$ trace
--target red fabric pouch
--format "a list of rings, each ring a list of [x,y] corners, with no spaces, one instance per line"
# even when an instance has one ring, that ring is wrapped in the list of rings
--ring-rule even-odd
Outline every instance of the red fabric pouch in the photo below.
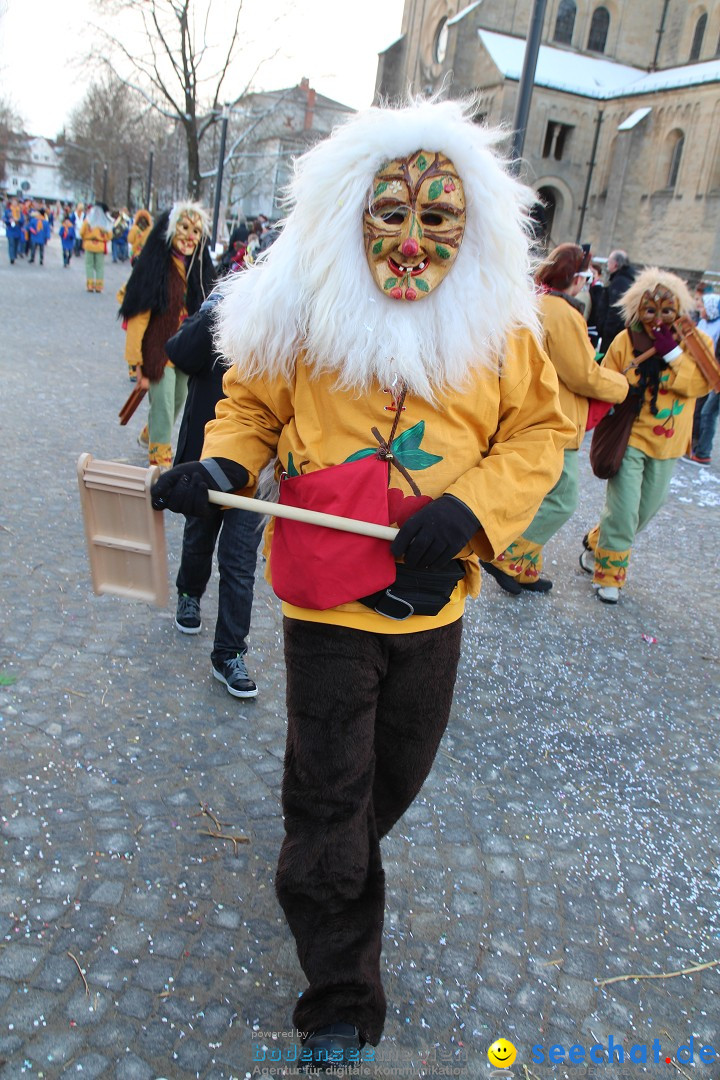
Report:
[[[272,588],[279,598],[293,605],[318,610],[324,610],[348,603],[388,586],[395,580],[396,566],[388,541],[276,517],[274,525],[270,557]],[[388,464],[373,456],[297,476],[282,478],[280,485],[279,503],[388,526]]]
[[[586,432],[594,429],[597,425],[610,411],[613,407],[612,403],[602,401],[598,399],[589,399],[589,407],[586,428]]]

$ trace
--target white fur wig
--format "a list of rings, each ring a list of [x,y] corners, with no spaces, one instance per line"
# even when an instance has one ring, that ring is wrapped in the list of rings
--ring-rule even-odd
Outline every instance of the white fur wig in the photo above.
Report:
[[[199,220],[203,235],[206,239],[210,234],[210,219],[207,211],[200,203],[187,200],[175,202],[171,208],[166,231],[166,240],[169,247],[172,243],[179,220],[186,215]]]
[[[222,283],[223,301],[217,308],[216,346],[243,378],[265,375],[291,378],[298,349],[304,349],[315,372],[337,372],[339,386],[363,391],[376,379],[385,384],[399,373],[412,391],[430,400],[440,387],[462,388],[470,372],[484,366],[499,371],[508,334],[520,327],[539,332],[528,242],[529,211],[535,194],[512,177],[495,148],[506,133],[472,123],[473,103],[420,101],[398,109],[374,107],[359,113],[296,161],[289,202],[293,208],[277,241],[257,264]],[[416,303],[401,303],[383,294],[374,282],[366,259],[363,236],[363,211],[367,208],[374,176],[383,163],[422,150],[442,152],[452,160],[464,185],[468,220],[456,262],[440,286]]]
[[[645,267],[635,279],[633,283],[623,295],[617,305],[624,319],[626,326],[630,326],[637,320],[640,307],[646,293],[653,294],[657,288],[666,290],[678,300],[679,314],[689,314],[693,307],[693,301],[685,281],[672,272],[663,270],[657,267]]]

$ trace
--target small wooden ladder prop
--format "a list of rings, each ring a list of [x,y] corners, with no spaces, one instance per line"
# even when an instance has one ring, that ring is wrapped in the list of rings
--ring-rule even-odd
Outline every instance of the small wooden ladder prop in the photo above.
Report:
[[[93,589],[96,594],[108,594],[132,598],[165,606],[168,600],[167,562],[163,514],[152,509],[149,491],[161,474],[157,466],[145,468],[115,462],[96,460],[86,452],[79,457],[77,469]]]

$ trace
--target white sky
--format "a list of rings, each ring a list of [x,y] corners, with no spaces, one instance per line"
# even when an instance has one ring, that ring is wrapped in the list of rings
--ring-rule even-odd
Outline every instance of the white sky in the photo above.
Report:
[[[241,22],[249,49],[238,65],[236,78],[227,84],[229,92],[244,85],[257,61],[277,52],[277,56],[264,64],[254,82],[255,89],[270,89],[294,85],[305,75],[317,91],[356,108],[370,104],[374,89],[378,53],[399,36],[404,0],[364,0],[360,3],[331,0],[245,0]],[[94,73],[92,67],[82,61],[98,38],[90,24],[100,22],[90,0],[33,0],[29,9],[27,0],[0,0],[0,93],[11,101],[22,117],[28,133],[53,137],[61,130],[71,109],[79,103]],[[236,0],[214,0],[216,9],[228,13],[228,19],[236,9]],[[108,19],[103,22],[112,30]]]

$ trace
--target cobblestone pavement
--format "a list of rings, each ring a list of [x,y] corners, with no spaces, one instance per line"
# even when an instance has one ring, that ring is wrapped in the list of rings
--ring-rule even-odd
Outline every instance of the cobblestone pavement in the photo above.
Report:
[[[0,261],[0,305],[3,424],[0,698],[0,1080],[31,1077],[136,1080],[280,1076],[293,1044],[262,1033],[290,1028],[292,1002],[304,983],[275,897],[272,877],[282,829],[278,800],[284,737],[284,682],[278,605],[262,578],[258,580],[248,664],[261,689],[256,702],[237,701],[210,677],[209,653],[216,600],[214,585],[204,602],[205,631],[192,639],[175,632],[172,610],[91,594],[75,472],[80,452],[144,465],[136,439],[142,415],[121,430],[116,415],[129,390],[114,296],[128,269],[108,263],[105,295],[87,295],[81,261],[63,271],[57,239],[51,242],[44,268]],[[581,535],[596,519],[603,495],[582,454],[582,507],[548,547],[548,570],[556,585],[548,596],[506,597],[490,579],[466,617],[463,657],[449,731],[421,796],[384,846],[388,883],[384,959],[389,1021],[369,1076],[487,1075],[489,1042],[503,1035],[518,1047],[515,1077],[606,1077],[607,1064],[547,1064],[548,1047],[620,1043],[627,1060],[613,1072],[624,1079],[652,1073],[693,1036],[696,1073],[712,1080],[720,1069],[698,1057],[702,1044],[720,1049],[720,967],[664,978],[598,982],[637,973],[657,976],[720,961],[717,698],[720,470],[678,465],[669,503],[636,545],[629,586],[616,608],[598,604],[578,563]],[[237,849],[209,835],[203,806],[251,840]],[[167,521],[170,575],[177,569],[181,522]]]

